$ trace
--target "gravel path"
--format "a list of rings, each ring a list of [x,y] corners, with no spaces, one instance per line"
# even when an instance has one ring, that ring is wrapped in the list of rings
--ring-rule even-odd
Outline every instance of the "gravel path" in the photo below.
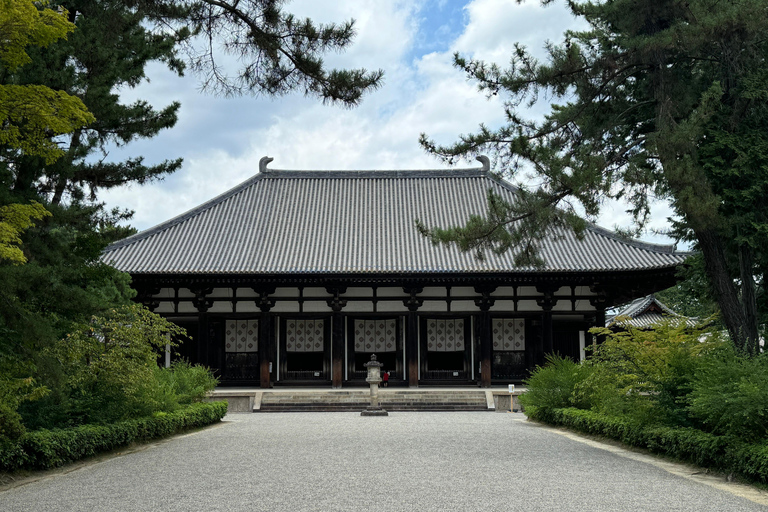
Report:
[[[155,444],[127,454],[90,463],[72,471],[58,471],[0,493],[1,511],[264,511],[480,511],[768,511],[768,494],[708,477],[691,475],[696,470],[526,422],[521,414],[451,413],[390,413],[389,417],[362,417],[355,413],[229,414],[224,424]],[[746,494],[764,505],[743,498]]]

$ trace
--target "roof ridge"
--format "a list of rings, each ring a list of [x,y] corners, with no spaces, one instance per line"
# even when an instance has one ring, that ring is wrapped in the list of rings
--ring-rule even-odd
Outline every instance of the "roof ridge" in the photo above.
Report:
[[[479,168],[439,169],[405,170],[305,170],[270,169],[266,166],[275,159],[267,156],[261,158],[259,162],[259,173],[270,178],[298,178],[302,177],[321,178],[386,178],[390,177],[401,178],[434,177],[468,177],[483,176],[490,172],[490,159],[486,156],[480,155],[475,158],[483,165]]]
[[[423,170],[307,170],[269,169],[263,175],[265,179],[284,179],[307,178],[321,179],[328,178],[362,179],[381,178],[405,178],[444,177],[452,178],[465,177],[485,177],[488,173],[482,168],[461,168],[463,169]]]

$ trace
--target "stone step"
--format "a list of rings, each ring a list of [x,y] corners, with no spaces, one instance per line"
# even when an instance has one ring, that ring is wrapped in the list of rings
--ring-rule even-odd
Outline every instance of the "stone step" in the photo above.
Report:
[[[266,398],[262,398],[262,403],[302,403],[309,402],[338,403],[361,402],[370,402],[368,397],[330,398],[321,397],[308,399],[299,397],[287,398]],[[449,403],[465,401],[485,403],[485,396],[477,397],[381,397],[380,395],[379,400],[383,402],[392,401],[425,402],[445,402]]]
[[[489,411],[486,391],[458,391],[454,392],[412,391],[386,391],[379,391],[379,403],[384,409],[394,411]],[[361,411],[370,405],[370,396],[367,391],[359,390],[358,391],[332,392],[327,393],[317,392],[296,392],[292,393],[268,392],[263,393],[259,406],[253,412],[346,411]]]

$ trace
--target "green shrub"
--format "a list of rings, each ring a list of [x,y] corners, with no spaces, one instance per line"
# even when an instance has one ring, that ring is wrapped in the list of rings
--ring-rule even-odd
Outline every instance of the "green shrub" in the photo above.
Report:
[[[573,361],[569,358],[555,354],[547,357],[547,363],[542,367],[538,367],[525,382],[528,391],[520,397],[520,401],[527,412],[535,414],[535,411],[542,410],[544,411],[576,405],[575,401],[574,392],[578,384],[582,382],[589,374],[589,368]]]
[[[760,444],[749,444],[745,443],[736,446],[732,449],[729,457],[731,470],[752,480],[760,482],[764,484],[768,484],[768,443],[764,442]]]
[[[604,342],[597,346],[589,363],[596,368],[592,376],[577,388],[576,396],[595,410],[611,415],[627,416],[633,421],[649,424],[675,426],[690,426],[687,407],[687,399],[693,387],[693,378],[709,353],[723,344],[714,334],[704,338],[701,330],[687,328],[686,324],[669,322],[646,331],[625,325],[623,330],[615,332],[605,328],[593,328],[589,332],[606,337]]]
[[[14,410],[4,404],[0,403],[0,447],[4,443],[14,441],[22,436],[26,430],[21,421],[21,416]]]
[[[140,306],[135,304],[109,310],[102,316],[93,317],[89,323],[81,325],[42,354],[41,360],[51,367],[44,372],[52,378],[46,383],[52,391],[47,400],[27,404],[20,410],[29,425],[52,427],[97,423],[105,424],[148,415],[158,410],[158,404],[167,405],[167,401],[154,386],[158,352],[164,351],[169,339],[182,332],[181,328]]]
[[[614,417],[592,411],[567,408],[552,410],[546,417],[536,418],[549,423],[563,426],[589,434],[602,436],[617,440],[630,445],[648,449],[653,452],[667,455],[713,469],[726,469],[735,470],[733,451],[735,446],[741,446],[735,439],[722,436],[718,436],[689,427],[648,427],[640,423],[631,421],[621,417]],[[755,479],[754,475],[749,477]]]
[[[211,391],[215,388],[218,383],[218,378],[214,377],[210,370],[202,366],[192,365],[186,361],[179,361],[172,364],[170,368],[158,368],[155,374],[156,379],[163,386],[171,390],[176,397],[178,404],[187,404],[203,400],[207,395]]]
[[[10,471],[22,468],[31,469],[47,469],[60,466],[74,461],[136,442],[145,441],[178,433],[189,429],[201,427],[217,422],[227,413],[227,402],[193,403],[182,410],[171,413],[159,413],[153,416],[125,421],[107,425],[83,425],[67,429],[40,430],[26,433],[15,442],[0,446],[0,470]]]
[[[695,378],[690,396],[688,409],[692,417],[699,421],[704,428],[718,434],[736,436],[751,442],[768,440],[768,354],[763,354],[750,358],[740,355],[731,346],[725,346],[706,358]]]

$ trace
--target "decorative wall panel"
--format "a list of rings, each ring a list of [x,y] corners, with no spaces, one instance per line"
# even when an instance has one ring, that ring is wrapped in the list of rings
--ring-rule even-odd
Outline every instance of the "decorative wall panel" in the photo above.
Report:
[[[427,319],[427,345],[428,351],[447,352],[463,351],[465,346],[464,339],[465,319]]]
[[[525,319],[500,318],[492,319],[492,333],[493,349],[496,351],[525,351]]]
[[[380,352],[396,352],[396,319],[382,320],[362,320],[358,319],[354,321],[354,340],[355,352],[363,353]]]
[[[289,352],[322,352],[324,349],[324,319],[289,319],[286,323],[286,350]]]
[[[227,320],[225,331],[225,352],[258,352],[258,320]]]

